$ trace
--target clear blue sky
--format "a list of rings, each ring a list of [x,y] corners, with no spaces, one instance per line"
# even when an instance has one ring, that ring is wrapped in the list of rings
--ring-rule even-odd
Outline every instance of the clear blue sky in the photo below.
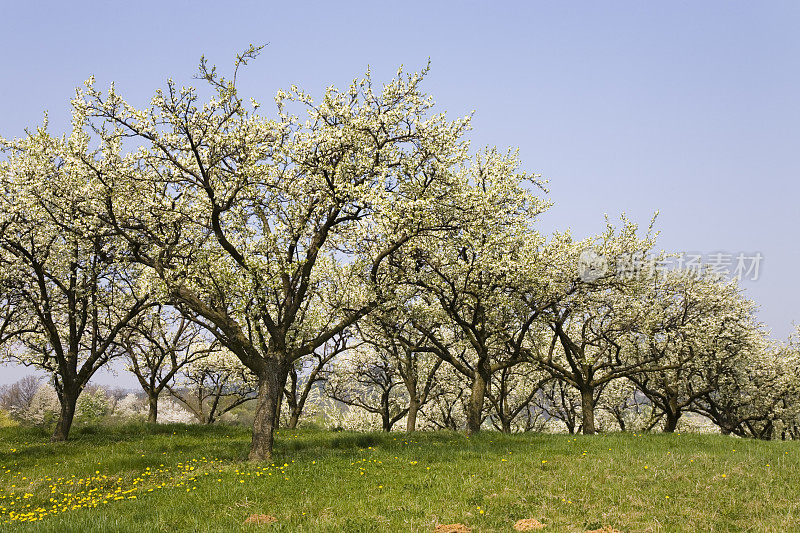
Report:
[[[764,260],[759,281],[743,283],[748,293],[762,308],[760,316],[778,338],[786,337],[793,321],[800,321],[800,247],[796,240],[800,211],[800,2],[689,2],[379,2],[195,2],[4,2],[1,23],[0,133],[6,137],[22,135],[24,127],[38,125],[44,110],[49,111],[53,131],[63,131],[68,123],[68,102],[75,86],[94,73],[101,88],[113,80],[132,103],[143,104],[168,76],[189,83],[201,53],[224,70],[248,43],[269,43],[263,55],[242,74],[242,90],[267,105],[278,88],[294,83],[317,95],[329,84],[344,85],[371,66],[376,80],[388,79],[401,63],[413,70],[433,61],[426,88],[453,117],[475,111],[473,138],[475,145],[518,146],[526,168],[548,177],[555,206],[543,222],[548,228],[570,228],[580,237],[602,230],[604,213],[615,215],[624,211],[643,224],[659,209],[660,246],[670,250],[700,252],[762,252]],[[0,383],[13,381],[25,371],[0,367]],[[119,382],[133,386],[133,381],[121,376]]]

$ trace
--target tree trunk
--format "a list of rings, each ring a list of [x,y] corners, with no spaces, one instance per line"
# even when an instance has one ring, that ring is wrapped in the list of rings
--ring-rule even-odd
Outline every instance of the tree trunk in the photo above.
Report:
[[[774,424],[772,420],[768,420],[763,429],[759,434],[758,438],[762,440],[772,440],[775,428]]]
[[[407,416],[406,425],[406,431],[410,433],[416,431],[416,425],[417,415],[419,408],[419,400],[413,396],[410,400],[409,405]]]
[[[76,392],[65,387],[59,398],[61,406],[60,414],[53,434],[51,438],[51,442],[62,442],[67,440],[73,423],[76,409],[77,400],[80,393],[80,388]]]
[[[485,397],[487,381],[486,377],[480,373],[476,371],[474,380],[473,380],[470,400],[468,408],[467,419],[467,433],[471,435],[480,431],[482,414]]]
[[[676,431],[677,426],[679,419],[681,416],[681,412],[672,412],[668,411],[665,414],[666,416],[665,424],[663,432],[667,433],[672,433]]]
[[[157,424],[158,408],[158,395],[153,394],[149,394],[148,397],[149,408],[148,417],[148,423],[153,424]]]
[[[501,419],[501,432],[503,433],[510,434],[511,432],[511,418],[507,416],[502,416]]]
[[[305,403],[303,397],[298,402],[297,397],[297,378],[295,373],[291,372],[292,380],[291,391],[285,391],[285,397],[289,414],[287,426],[288,429],[296,429]],[[278,410],[278,418],[280,421],[280,407]]]
[[[299,422],[300,414],[300,410],[295,408],[296,409],[292,409],[288,422],[287,427],[289,429],[296,429]]]
[[[280,361],[269,359],[266,363],[265,372],[259,376],[257,406],[253,426],[253,432],[251,448],[249,455],[249,461],[271,461],[274,439],[274,433],[278,426],[279,407],[282,399],[284,389],[288,375],[288,371]]]
[[[391,420],[390,411],[390,396],[389,398],[390,390],[383,390],[381,397],[381,406],[382,428],[383,432],[390,432],[392,424]]]
[[[596,433],[594,412],[595,410],[595,404],[594,400],[593,389],[588,387],[581,390],[582,412],[582,432],[586,435],[592,435]]]
[[[283,393],[282,391],[278,398],[276,407],[275,408],[275,423],[274,427],[276,431],[280,426],[281,415],[283,400]],[[285,386],[286,379],[284,379],[281,388]],[[288,372],[287,377],[288,379]]]

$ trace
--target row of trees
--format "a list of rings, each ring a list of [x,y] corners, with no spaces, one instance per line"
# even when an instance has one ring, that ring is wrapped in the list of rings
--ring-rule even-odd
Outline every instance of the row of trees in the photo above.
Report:
[[[331,341],[325,349],[301,362],[291,373],[284,392],[280,424],[294,429],[302,417],[315,424],[352,429],[392,429],[404,421],[406,430],[447,428],[456,430],[465,427],[471,396],[471,381],[437,356],[415,350],[380,352],[362,338],[344,334]],[[678,372],[669,377],[663,372],[642,372],[609,381],[599,389],[592,407],[598,429],[645,431],[659,428],[665,431],[684,430],[713,429],[742,436],[797,438],[797,410],[792,407],[791,361],[797,350],[789,345],[787,353],[774,352],[771,359],[753,359],[747,354],[734,363],[716,366],[718,374],[693,371],[689,364],[669,368]],[[165,408],[163,420],[206,423],[251,419],[256,381],[234,356],[221,351],[199,356],[171,349],[177,334],[137,346],[137,351],[128,353],[129,368],[143,384],[149,384],[151,374],[172,375],[159,390],[169,392],[169,399],[154,398],[154,388],[144,385],[138,397],[119,391],[112,394],[84,391],[78,400],[75,417],[86,423],[102,414],[112,421],[148,416],[151,422],[162,419],[158,404]],[[525,361],[495,374],[488,387],[480,424],[502,431],[584,431],[582,396],[579,390],[535,361]],[[54,389],[34,378],[27,378],[0,389],[0,408],[24,423],[48,423],[59,406]],[[743,392],[740,387],[760,383],[760,388]],[[757,374],[737,371],[753,364]],[[169,351],[176,356],[152,357]],[[736,401],[744,396],[750,401],[746,404]],[[736,387],[721,387],[726,380]],[[202,332],[194,325],[195,335]]]
[[[104,94],[89,80],[72,101],[72,133],[55,138],[44,125],[20,139],[0,141],[6,157],[0,164],[0,343],[4,357],[48,370],[62,406],[53,440],[67,439],[79,395],[100,367],[125,356],[150,399],[153,420],[159,395],[204,360],[253,386],[245,395],[256,397],[251,459],[269,459],[284,397],[295,424],[309,396],[321,382],[332,398],[369,410],[377,399],[385,427],[404,417],[411,430],[423,405],[455,413],[456,402],[463,402],[466,430],[476,433],[494,408],[493,422],[506,431],[544,395],[579,398],[582,431],[594,433],[597,399],[620,380],[632,383],[673,430],[683,410],[703,412],[727,431],[771,433],[777,413],[796,408],[797,358],[791,346],[773,347],[736,286],[699,273],[646,270],[629,275],[626,265],[652,252],[655,238],[626,219],[593,238],[576,241],[568,233],[540,234],[536,221],[550,206],[543,181],[521,170],[516,154],[491,148],[472,154],[466,139],[470,118],[448,119],[419,88],[425,74],[399,74],[380,89],[366,76],[343,90],[329,88],[318,103],[296,87],[278,93],[273,118],[261,116],[259,102],[243,100],[236,89],[237,70],[259,52],[253,47],[238,57],[231,80],[221,77],[202,60],[198,76],[207,82],[207,94],[169,82],[143,109],[132,106],[112,87]],[[579,256],[588,249],[604,259],[607,269],[591,279],[578,275]],[[753,400],[764,391],[781,391],[781,398]],[[208,382],[217,371],[192,377]]]

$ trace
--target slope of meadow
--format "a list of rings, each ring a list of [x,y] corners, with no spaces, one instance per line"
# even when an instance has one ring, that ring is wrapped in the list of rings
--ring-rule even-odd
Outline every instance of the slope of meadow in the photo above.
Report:
[[[308,430],[280,431],[274,465],[245,463],[250,433],[242,427],[156,426],[133,425],[76,430],[73,441],[51,446],[44,431],[14,428],[0,429],[0,531],[109,532],[237,531],[312,532],[432,532],[439,524],[464,524],[473,531],[514,531],[515,521],[531,518],[547,525],[543,531],[584,531],[610,526],[621,531],[800,531],[800,443],[751,441],[715,435],[609,434],[592,437],[536,434],[506,435],[489,432],[470,438],[458,433],[368,434]],[[252,515],[267,515],[268,524],[244,524]]]

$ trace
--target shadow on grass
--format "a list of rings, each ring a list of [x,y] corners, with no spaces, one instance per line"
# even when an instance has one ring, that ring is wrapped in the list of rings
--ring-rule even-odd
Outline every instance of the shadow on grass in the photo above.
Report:
[[[238,459],[238,448],[245,449],[244,439],[249,437],[249,429],[229,426],[203,426],[179,424],[164,424],[129,423],[116,425],[75,426],[66,442],[50,443],[51,432],[47,428],[35,427],[20,427],[0,430],[0,460],[0,464],[16,463],[20,466],[37,463],[42,459],[57,456],[68,460],[73,457],[83,457],[91,449],[100,456],[104,454],[113,455],[123,452],[133,457],[149,454],[167,452],[200,452],[207,455],[216,452],[230,459]]]
[[[98,454],[113,455],[117,461],[121,455],[137,464],[141,455],[179,454],[212,457],[237,462],[246,460],[250,445],[251,431],[249,427],[229,425],[203,425],[127,423],[74,427],[69,442],[49,444],[50,433],[44,428],[18,428],[0,430],[0,441],[9,446],[0,448],[0,464],[15,462],[35,463],[42,459],[57,455],[66,459],[85,455],[88,448]],[[356,455],[369,448],[398,451],[414,447],[420,447],[421,457],[432,459],[447,455],[456,447],[465,455],[491,455],[508,453],[509,447],[534,445],[543,446],[550,438],[540,435],[504,435],[494,432],[488,432],[468,437],[463,433],[447,431],[405,433],[401,432],[377,432],[327,431],[311,427],[292,430],[280,429],[275,442],[276,460],[289,457],[293,459],[335,455]],[[9,448],[18,448],[14,453],[9,453]]]
[[[440,451],[448,447],[469,445],[470,442],[464,434],[450,431],[403,433],[405,432],[370,432],[303,430],[281,430],[276,440],[275,449],[277,457],[290,456],[295,459],[299,457],[341,454],[357,454],[367,449],[399,450],[406,447],[420,445],[432,445]],[[482,439],[476,439],[475,445],[482,446]]]

